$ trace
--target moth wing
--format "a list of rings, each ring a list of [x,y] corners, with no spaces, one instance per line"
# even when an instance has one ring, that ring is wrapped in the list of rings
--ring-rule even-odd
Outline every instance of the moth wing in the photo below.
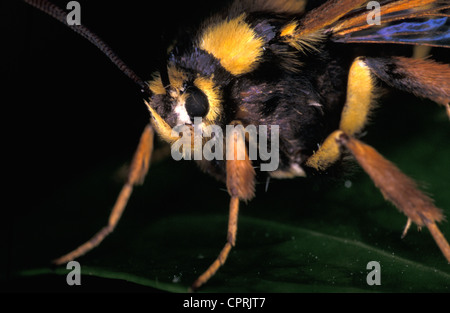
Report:
[[[358,9],[350,13],[329,27],[325,32],[332,34],[331,39],[336,42],[349,43],[385,43],[419,45],[433,46],[438,47],[450,47],[450,4],[445,0],[399,0],[397,1],[385,1],[379,8],[379,20],[374,19],[376,11],[371,11],[367,7]],[[378,10],[376,7],[372,7],[373,10]]]
[[[282,14],[299,15],[305,12],[307,0],[236,0],[232,5],[231,12],[243,13],[262,12],[268,12]]]

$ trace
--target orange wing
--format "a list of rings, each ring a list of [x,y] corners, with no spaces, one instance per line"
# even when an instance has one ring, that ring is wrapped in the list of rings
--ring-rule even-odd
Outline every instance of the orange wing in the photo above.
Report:
[[[352,12],[329,27],[325,33],[332,33],[332,40],[339,42],[350,43],[389,43],[402,44],[423,45],[443,47],[450,47],[450,3],[446,0],[392,0],[381,3],[380,10],[380,24],[369,23],[367,19],[370,12],[368,9],[363,7]]]
[[[281,29],[280,36],[288,43],[300,50],[309,50],[314,49],[316,43],[330,36],[332,41],[347,43],[387,43],[421,45],[444,47],[450,47],[450,4],[448,0],[390,0],[380,1],[379,11],[380,23],[373,23],[367,18],[376,13],[372,6],[367,5],[372,1],[364,0],[330,0],[321,6],[305,14],[301,19],[290,22]]]

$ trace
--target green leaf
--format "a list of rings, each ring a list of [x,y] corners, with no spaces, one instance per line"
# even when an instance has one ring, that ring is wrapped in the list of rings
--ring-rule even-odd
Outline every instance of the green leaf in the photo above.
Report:
[[[405,239],[399,239],[407,219],[384,199],[367,176],[359,170],[355,170],[343,180],[328,181],[320,177],[282,181],[271,181],[267,193],[263,182],[257,186],[257,198],[241,206],[237,242],[226,263],[200,291],[205,292],[450,292],[450,268],[426,228],[419,233],[413,226]],[[144,187],[137,188],[116,230],[98,247],[79,260],[83,277],[100,277],[107,285],[111,279],[128,282],[155,290],[173,292],[185,292],[190,285],[214,260],[225,243],[227,227],[228,196],[222,184],[203,174],[190,162],[177,162],[168,160],[152,166]],[[121,183],[113,179],[123,163],[122,158],[87,173],[78,180],[62,183],[60,188],[24,217],[13,221],[13,232],[10,237],[10,266],[6,275],[9,281],[31,279],[44,285],[49,276],[61,277],[57,284],[65,285],[64,277],[69,271],[62,267],[52,270],[49,266],[49,261],[74,248],[88,239],[105,224],[110,209],[121,187]],[[381,127],[369,126],[369,134],[364,140],[376,148],[405,172],[421,182],[427,182],[427,192],[433,194],[437,204],[450,217],[450,200],[448,179],[450,155],[448,121],[440,108],[426,108],[428,104],[420,103],[412,106],[410,117],[404,121],[380,111]],[[369,286],[365,279],[371,270],[366,267],[371,260],[381,264],[381,286]],[[440,224],[441,231],[450,238],[449,222]],[[415,126],[423,123],[428,126],[413,128],[402,127],[403,123]]]

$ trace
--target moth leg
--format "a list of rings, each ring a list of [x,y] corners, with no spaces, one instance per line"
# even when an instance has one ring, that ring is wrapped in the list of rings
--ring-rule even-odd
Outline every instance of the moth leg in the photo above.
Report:
[[[227,189],[231,197],[229,215],[227,238],[227,242],[216,259],[203,274],[199,276],[195,282],[191,286],[190,291],[194,291],[207,282],[225,262],[230,252],[231,248],[235,246],[237,230],[237,225],[240,200],[248,201],[254,197],[255,179],[255,172],[245,147],[245,138],[240,134],[235,133],[232,139],[227,141],[227,145],[231,143],[234,147],[234,157],[231,158],[227,157],[226,165],[227,179]],[[244,150],[244,160],[238,160],[238,145]]]
[[[374,78],[369,68],[362,58],[358,58],[353,62],[349,72],[346,102],[343,109],[339,129],[348,135],[352,136],[362,131],[367,122],[369,115],[375,104],[375,83]],[[336,143],[336,136],[339,132],[334,132],[326,139],[322,145],[307,161],[306,165],[321,171],[326,169],[337,161],[341,157],[340,147]]]
[[[405,226],[404,230],[401,237],[402,239],[406,237],[407,234],[412,223],[412,220],[409,218],[408,217],[407,224]]]
[[[328,136],[321,147],[307,161],[307,165],[318,170],[326,169],[340,158],[342,147],[351,152],[362,168],[366,171],[387,200],[391,202],[409,218],[403,234],[404,237],[412,221],[420,227],[426,226],[429,230],[437,244],[446,258],[450,263],[450,246],[435,223],[442,221],[444,217],[440,209],[435,207],[432,200],[418,189],[416,183],[404,174],[394,165],[379,154],[376,150],[354,138],[363,128],[367,121],[371,110],[374,104],[374,93],[375,87],[372,72],[373,68],[368,63],[369,58],[357,58],[352,65],[349,74],[347,94],[347,98],[341,118],[339,129]]]
[[[380,79],[392,87],[411,93],[419,97],[427,98],[446,107],[447,113],[450,119],[450,65],[446,64],[442,64],[428,59],[416,59],[401,57],[393,57],[389,58],[365,58],[364,60],[374,74]]]
[[[239,199],[236,197],[232,197],[230,202],[230,206],[228,228],[227,241],[225,245],[221,251],[216,259],[202,275],[197,278],[190,288],[190,291],[194,291],[207,282],[218,270],[225,262],[227,258],[232,247],[236,246],[235,245],[237,230],[237,226],[239,206]]]
[[[134,155],[130,168],[127,180],[123,187],[109,216],[108,224],[98,232],[89,240],[74,250],[65,255],[62,256],[51,262],[57,265],[64,264],[85,254],[100,244],[106,236],[112,232],[116,226],[125,208],[134,186],[142,184],[148,171],[150,163],[153,147],[154,133],[153,128],[149,125],[147,125],[142,133],[138,147]]]
[[[419,190],[416,183],[410,178],[401,172],[396,166],[379,154],[376,150],[356,139],[341,133],[338,140],[339,144],[343,146],[349,150],[382,193],[386,200],[390,201],[412,221],[420,227],[426,226],[430,232],[448,262],[450,263],[450,246],[445,238],[435,223],[443,221],[444,217],[441,210],[435,206],[432,199]],[[408,220],[407,230],[409,222]]]

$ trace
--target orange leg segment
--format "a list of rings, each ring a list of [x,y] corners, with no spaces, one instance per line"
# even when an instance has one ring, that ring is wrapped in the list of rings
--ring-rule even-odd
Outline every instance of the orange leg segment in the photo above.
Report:
[[[108,224],[104,227],[89,240],[74,250],[56,259],[52,263],[59,265],[66,263],[79,257],[85,254],[100,244],[115,228],[123,213],[135,185],[142,184],[149,168],[151,156],[153,148],[154,131],[149,124],[144,130],[142,135],[136,152],[132,161],[127,181],[123,187],[118,197],[109,217]]]

